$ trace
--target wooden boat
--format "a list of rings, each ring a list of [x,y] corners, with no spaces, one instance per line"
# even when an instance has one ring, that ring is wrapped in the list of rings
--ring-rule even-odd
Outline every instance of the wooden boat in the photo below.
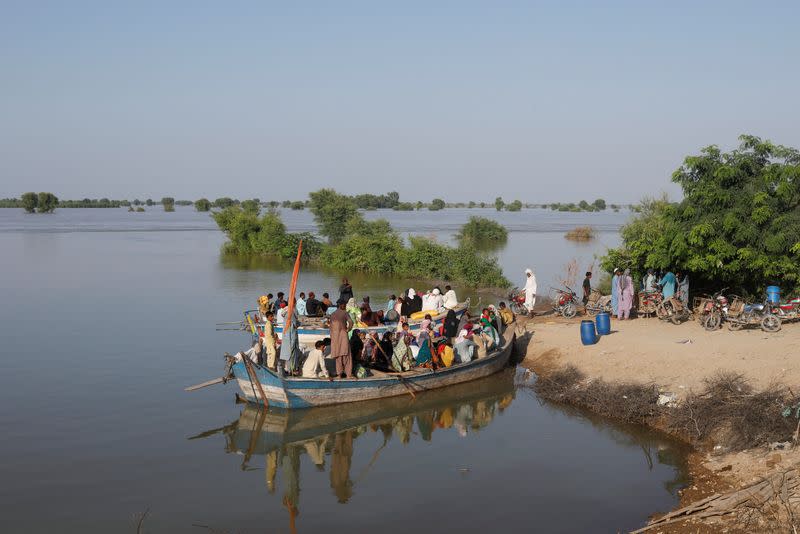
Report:
[[[252,380],[244,361],[238,361],[232,366],[232,371],[246,401],[263,405],[262,391],[270,406],[291,409],[339,404],[408,395],[416,396],[418,393],[474,380],[494,374],[508,366],[516,336],[508,332],[506,336],[501,336],[501,343],[495,350],[470,362],[437,369],[416,369],[401,373],[383,373],[375,372],[375,376],[359,379],[340,379],[332,380],[281,376],[265,367],[250,363],[251,372],[256,376]]]
[[[317,341],[330,336],[329,330],[324,324],[322,319],[315,319],[303,318],[298,329],[298,339],[300,344],[311,346]],[[396,328],[396,324],[359,328],[369,334],[374,333],[381,335],[385,332]],[[469,299],[459,304],[454,310],[459,321],[470,306],[470,301]],[[409,327],[413,334],[420,329],[423,319],[418,319],[409,321]],[[436,314],[431,314],[434,326],[442,323],[447,315],[447,312]],[[283,333],[283,325],[277,325],[273,329],[280,339]],[[245,318],[244,327],[249,330],[247,327],[247,317],[251,315],[258,310],[248,310],[244,312]],[[255,324],[261,334],[263,332],[263,323]]]

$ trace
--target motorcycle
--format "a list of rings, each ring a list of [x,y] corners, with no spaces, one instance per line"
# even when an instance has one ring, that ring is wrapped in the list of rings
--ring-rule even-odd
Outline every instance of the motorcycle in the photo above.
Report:
[[[700,312],[705,316],[702,320],[703,328],[708,331],[714,331],[721,327],[723,321],[727,318],[729,306],[729,299],[722,293],[729,288],[726,287],[712,295],[711,299],[706,302],[706,307]]]
[[[509,307],[515,315],[526,315],[529,313],[527,309],[524,304],[526,299],[524,291],[519,290],[519,288],[514,288],[510,293],[508,297],[509,301]]]
[[[772,305],[768,300],[763,303],[751,304],[746,304],[741,301],[736,301],[730,306],[726,320],[730,331],[737,331],[749,325],[759,325],[762,330],[766,332],[778,332],[781,328],[781,319],[778,315],[774,313],[774,309],[779,307]]]
[[[649,317],[654,314],[656,314],[663,301],[663,297],[660,291],[643,291],[639,293],[639,301],[636,314]]]
[[[571,319],[576,316],[578,308],[578,301],[576,293],[572,289],[565,285],[566,290],[551,288],[551,300],[553,304],[553,309],[555,313],[560,314],[565,318]]]
[[[676,325],[689,318],[689,311],[679,299],[675,297],[671,297],[662,301],[656,308],[656,315],[662,320],[668,320]]]
[[[592,290],[585,306],[585,309],[588,314],[594,316],[601,312],[612,313],[611,296],[603,296],[598,290]]]

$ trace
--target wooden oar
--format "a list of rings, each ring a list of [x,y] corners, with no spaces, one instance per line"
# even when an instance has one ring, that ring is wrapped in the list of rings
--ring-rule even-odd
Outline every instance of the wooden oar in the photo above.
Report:
[[[225,382],[227,378],[223,377],[213,379],[202,383],[191,386],[185,388],[185,391],[193,391],[213,385]]]

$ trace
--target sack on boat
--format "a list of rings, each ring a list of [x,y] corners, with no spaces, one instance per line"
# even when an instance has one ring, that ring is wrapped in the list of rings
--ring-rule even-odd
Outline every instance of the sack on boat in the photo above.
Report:
[[[423,311],[416,312],[411,314],[409,318],[412,320],[419,320],[424,319],[426,315],[430,315],[433,316],[437,315],[437,311],[435,310],[421,310]]]

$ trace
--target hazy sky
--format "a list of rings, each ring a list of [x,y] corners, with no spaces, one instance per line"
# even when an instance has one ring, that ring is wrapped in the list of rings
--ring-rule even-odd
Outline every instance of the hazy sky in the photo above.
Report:
[[[589,200],[633,201],[648,193],[678,192],[668,178],[685,156],[710,143],[731,148],[741,132],[800,147],[800,31],[800,2],[536,2],[484,1],[364,2],[38,1],[0,2],[0,197],[47,189],[64,198],[254,197],[266,200],[305,197],[307,192],[328,185],[348,193],[398,190],[404,199],[490,200],[498,195],[530,202]]]

